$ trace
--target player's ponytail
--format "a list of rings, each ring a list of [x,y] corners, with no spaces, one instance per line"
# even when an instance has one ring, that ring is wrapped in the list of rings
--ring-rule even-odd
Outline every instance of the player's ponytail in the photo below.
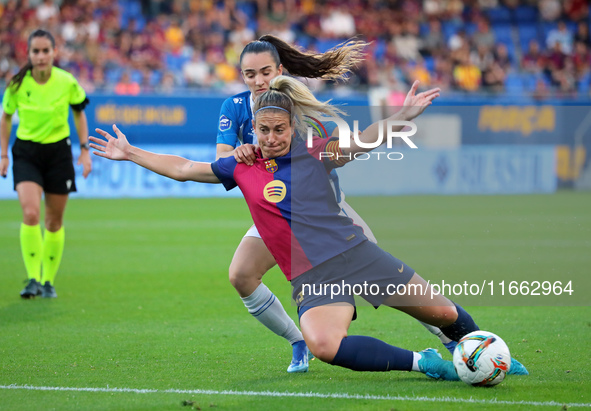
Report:
[[[365,42],[351,39],[340,44],[325,53],[316,53],[299,50],[273,35],[265,35],[247,44],[241,53],[240,62],[245,54],[252,53],[256,54],[266,52],[270,53],[277,67],[282,64],[290,75],[307,78],[319,78],[327,80],[345,80],[347,75],[364,57],[363,49],[369,44]]]
[[[33,68],[33,66],[29,58],[27,58],[27,62],[11,79],[7,87],[13,87],[13,92],[16,92],[20,87],[25,76],[27,72]],[[45,37],[49,39],[52,45],[52,48],[55,48],[55,40],[51,33],[45,30],[39,29],[30,34],[28,39],[28,43],[27,56],[30,49],[33,38],[38,37]]]

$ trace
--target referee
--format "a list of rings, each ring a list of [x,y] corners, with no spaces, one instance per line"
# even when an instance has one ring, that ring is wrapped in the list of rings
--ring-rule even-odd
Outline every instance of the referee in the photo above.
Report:
[[[76,191],[75,178],[71,148],[70,129],[68,123],[69,107],[73,108],[74,120],[82,150],[77,164],[83,164],[83,175],[85,179],[91,171],[92,166],[88,148],[88,126],[84,109],[88,102],[85,92],[71,74],[53,65],[57,51],[53,36],[45,30],[36,30],[28,37],[28,61],[10,81],[4,94],[2,103],[3,113],[0,119],[0,175],[6,177],[9,165],[8,146],[12,125],[12,116],[17,110],[20,120],[16,134],[17,138],[12,148],[14,188],[17,192],[23,215],[20,231],[21,249],[28,277],[27,286],[20,292],[21,298],[32,298],[38,295],[48,298],[58,297],[53,284],[61,261],[65,240],[63,217],[69,193]],[[43,236],[40,224],[40,208],[43,195],[45,196],[45,232]]]

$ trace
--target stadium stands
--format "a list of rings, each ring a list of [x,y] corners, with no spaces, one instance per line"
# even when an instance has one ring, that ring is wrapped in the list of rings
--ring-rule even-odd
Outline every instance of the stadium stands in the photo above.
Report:
[[[217,2],[126,0],[65,0],[53,2],[60,7],[57,15],[35,13],[40,1],[0,0],[0,82],[3,86],[26,60],[24,39],[34,28],[43,27],[55,34],[61,51],[58,64],[77,75],[90,68],[89,82],[94,78],[92,71],[103,70],[105,82],[92,87],[112,89],[126,71],[135,83],[147,77],[145,92],[158,89],[156,82],[165,78],[175,86],[197,90],[213,87],[224,90],[235,90],[240,82],[237,56],[247,42],[265,33],[272,33],[303,47],[323,52],[346,40],[347,36],[335,29],[341,23],[373,43],[366,63],[350,86],[360,90],[385,86],[393,75],[399,81],[412,83],[419,63],[428,71],[421,76],[429,83],[423,86],[438,86],[449,92],[463,92],[461,84],[455,82],[453,74],[458,66],[466,64],[466,56],[482,75],[477,88],[469,92],[534,93],[538,82],[548,86],[549,95],[589,96],[590,83],[591,49],[589,7],[579,2],[576,10],[566,2],[560,13],[544,9],[537,1],[517,0],[448,2],[411,0],[385,1],[353,0],[344,8],[336,1],[284,1],[279,5],[253,0],[224,0]],[[192,55],[201,56],[211,76],[223,72],[223,77],[196,82],[193,77],[185,77],[185,66],[199,60]],[[534,41],[539,49],[539,57],[528,54]],[[554,39],[561,39],[561,49],[554,48]],[[560,32],[559,22],[564,22],[566,29]],[[84,64],[75,56],[82,53]],[[336,86],[324,83],[325,89]],[[496,8],[486,6],[498,2]],[[435,19],[440,25],[431,24]]]

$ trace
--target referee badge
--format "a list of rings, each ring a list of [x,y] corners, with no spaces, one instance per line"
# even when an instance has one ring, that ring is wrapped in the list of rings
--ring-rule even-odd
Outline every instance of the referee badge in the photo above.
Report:
[[[265,161],[265,165],[266,169],[269,173],[275,173],[278,169],[278,167],[274,159],[270,159],[270,160]]]

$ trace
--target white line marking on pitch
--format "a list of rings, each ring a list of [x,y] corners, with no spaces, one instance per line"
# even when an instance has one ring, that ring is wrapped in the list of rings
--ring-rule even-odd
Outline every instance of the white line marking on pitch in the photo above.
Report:
[[[331,398],[342,399],[380,400],[401,401],[439,402],[502,405],[556,406],[579,407],[587,407],[591,408],[591,403],[566,403],[551,401],[544,402],[532,401],[511,401],[491,399],[458,398],[444,397],[432,397],[386,396],[363,394],[332,393],[296,392],[254,391],[212,390],[208,390],[196,389],[192,390],[170,389],[144,389],[122,388],[66,387],[53,387],[22,385],[0,385],[0,389],[28,390],[41,391],[63,391],[86,392],[129,393],[144,394],[157,393],[195,394],[208,395],[225,395],[248,396],[277,397]]]

